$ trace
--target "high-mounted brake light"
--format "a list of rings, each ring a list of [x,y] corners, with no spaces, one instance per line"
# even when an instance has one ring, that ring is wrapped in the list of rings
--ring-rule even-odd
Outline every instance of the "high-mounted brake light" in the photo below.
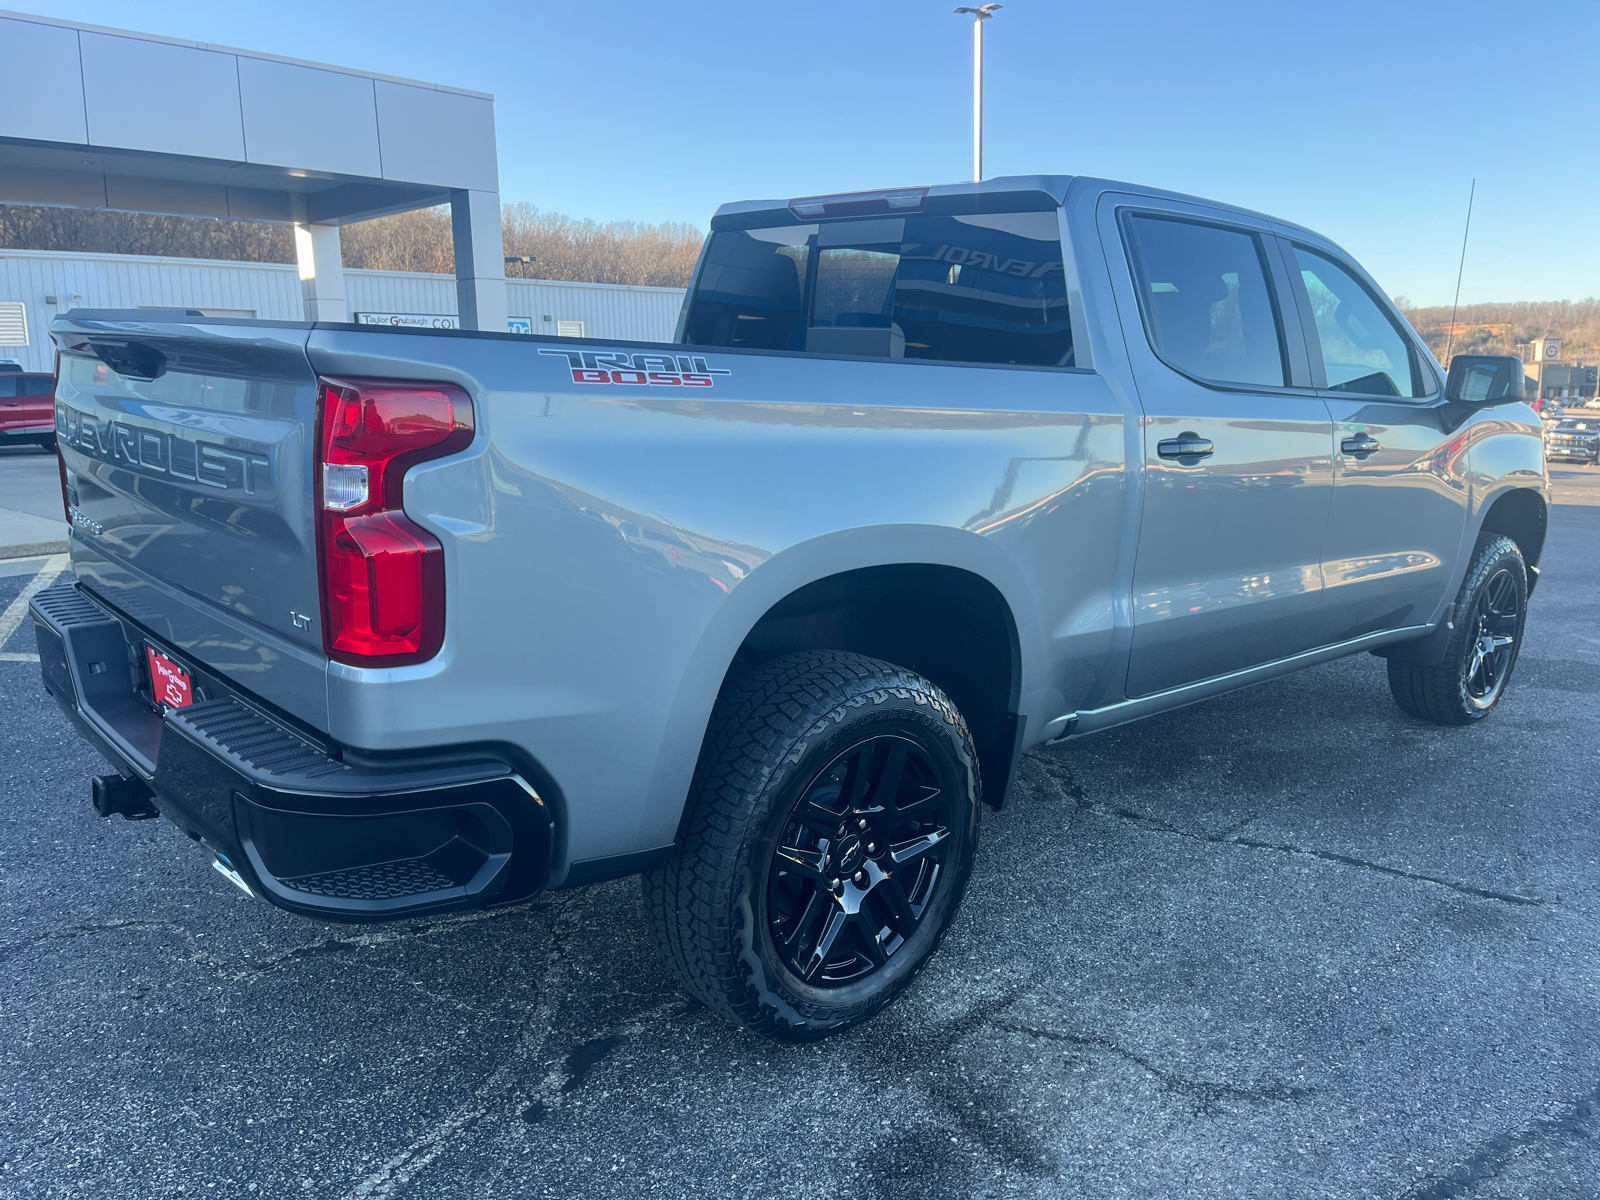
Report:
[[[788,206],[796,216],[808,218],[879,215],[922,210],[929,188],[919,187],[817,196],[791,199]]]
[[[437,539],[410,521],[403,512],[403,476],[412,465],[458,451],[472,442],[472,402],[461,389],[448,385],[323,378],[321,384],[318,469],[319,559],[325,650],[332,659],[354,665],[387,666],[419,662],[435,655],[443,641],[445,600],[442,549]]]

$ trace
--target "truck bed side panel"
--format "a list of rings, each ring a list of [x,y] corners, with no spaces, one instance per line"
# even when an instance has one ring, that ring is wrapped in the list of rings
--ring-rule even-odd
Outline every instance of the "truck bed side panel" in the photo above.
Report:
[[[472,452],[409,473],[406,510],[445,544],[449,612],[445,648],[432,663],[380,672],[330,668],[330,731],[343,742],[384,751],[430,741],[498,740],[520,745],[541,762],[565,794],[569,861],[637,851],[672,840],[712,702],[741,639],[773,602],[808,582],[860,566],[894,562],[939,563],[975,572],[998,588],[1013,611],[1022,645],[1022,708],[1045,720],[1071,709],[1091,686],[1109,648],[1114,571],[1125,489],[1124,410],[1100,376],[1082,371],[859,360],[737,351],[702,351],[715,386],[650,385],[639,369],[593,385],[565,354],[664,355],[689,348],[467,335],[316,329],[307,349],[319,374],[385,374],[458,383],[474,396],[479,435]]]

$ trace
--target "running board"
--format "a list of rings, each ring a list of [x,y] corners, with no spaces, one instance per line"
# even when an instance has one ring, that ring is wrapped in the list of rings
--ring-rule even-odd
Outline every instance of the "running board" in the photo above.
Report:
[[[1099,708],[1066,714],[1046,723],[1044,741],[1058,741],[1101,731],[1291,673],[1299,669],[1344,657],[1391,643],[1407,641],[1429,634],[1434,626],[1419,625],[1375,633],[1307,651],[1284,659]]]

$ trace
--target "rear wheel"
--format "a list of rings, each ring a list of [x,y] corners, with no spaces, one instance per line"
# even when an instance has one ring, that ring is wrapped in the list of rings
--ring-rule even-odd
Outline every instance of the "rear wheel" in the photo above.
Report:
[[[773,660],[730,684],[716,704],[691,792],[684,836],[669,862],[643,877],[646,907],[657,944],[684,988],[728,1019],[764,1035],[792,1040],[817,1037],[867,1019],[902,990],[936,949],[958,907],[971,869],[977,829],[979,791],[977,759],[963,718],[938,687],[910,671],[859,655],[819,650]]]
[[[1519,654],[1526,620],[1527,598],[1527,570],[1519,549],[1509,538],[1485,533],[1479,538],[1472,563],[1458,596],[1454,630],[1441,663],[1435,667],[1388,659],[1388,681],[1397,704],[1410,715],[1442,725],[1465,725],[1486,717],[1504,694]]]

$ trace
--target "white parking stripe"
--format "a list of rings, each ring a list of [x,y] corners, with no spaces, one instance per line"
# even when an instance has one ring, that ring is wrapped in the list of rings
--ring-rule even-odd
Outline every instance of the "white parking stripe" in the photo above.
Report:
[[[40,571],[25,587],[0,616],[0,651],[6,644],[27,615],[29,602],[35,594],[51,585],[68,565],[69,556],[64,553],[50,557]],[[37,661],[37,654],[0,654],[0,660],[13,661]]]

